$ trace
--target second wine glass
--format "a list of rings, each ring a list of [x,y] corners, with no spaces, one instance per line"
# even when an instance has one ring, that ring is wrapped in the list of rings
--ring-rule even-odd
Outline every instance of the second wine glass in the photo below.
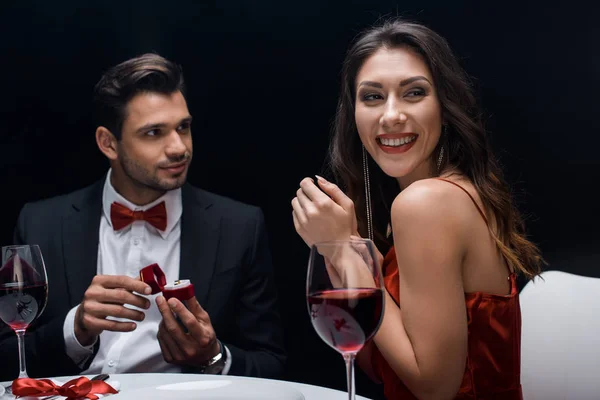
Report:
[[[19,378],[28,378],[26,369],[24,336],[27,329],[42,313],[46,305],[48,288],[46,271],[40,248],[36,245],[12,245],[2,247],[2,263],[0,267],[0,319],[10,327],[17,334],[19,359]]]
[[[354,373],[354,360],[357,353],[363,348],[364,344],[374,336],[380,326],[384,310],[384,285],[376,249],[372,241],[367,239],[322,242],[314,244],[311,248],[308,268],[306,293],[309,313],[313,326],[322,340],[342,355],[346,363],[349,400],[355,400]]]

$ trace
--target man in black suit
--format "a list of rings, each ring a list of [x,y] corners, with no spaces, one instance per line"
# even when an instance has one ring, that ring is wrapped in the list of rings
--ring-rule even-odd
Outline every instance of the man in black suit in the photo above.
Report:
[[[33,377],[81,374],[139,372],[193,372],[268,377],[278,377],[282,374],[285,354],[262,210],[185,184],[188,167],[192,158],[191,118],[184,95],[183,77],[179,66],[155,54],[147,54],[124,62],[108,70],[94,88],[99,121],[96,136],[98,147],[109,160],[110,168],[104,179],[84,189],[63,196],[24,205],[14,233],[16,243],[39,244],[47,267],[49,290],[47,307],[38,321],[27,332],[25,345],[29,376]],[[184,302],[148,294],[150,287],[139,279],[140,268],[158,262],[169,282],[189,278],[195,289],[195,297]],[[0,327],[0,381],[16,378],[18,374],[16,335],[6,327]]]

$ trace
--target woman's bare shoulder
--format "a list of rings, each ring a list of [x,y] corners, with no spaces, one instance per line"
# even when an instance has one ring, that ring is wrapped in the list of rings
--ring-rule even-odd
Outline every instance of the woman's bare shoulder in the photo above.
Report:
[[[402,223],[399,225],[414,224],[423,225],[427,228],[447,228],[455,230],[468,227],[474,218],[472,201],[464,192],[454,185],[439,179],[432,178],[416,181],[400,192],[392,204],[391,214],[392,222],[397,221]],[[468,190],[472,189],[472,185],[463,181],[455,181],[461,186]]]

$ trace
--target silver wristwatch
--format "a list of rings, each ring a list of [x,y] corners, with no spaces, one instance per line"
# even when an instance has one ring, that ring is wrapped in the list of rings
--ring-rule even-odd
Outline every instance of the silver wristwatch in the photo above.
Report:
[[[220,374],[224,368],[227,356],[226,350],[223,344],[219,340],[220,352],[205,363],[199,367],[199,372],[203,374]]]

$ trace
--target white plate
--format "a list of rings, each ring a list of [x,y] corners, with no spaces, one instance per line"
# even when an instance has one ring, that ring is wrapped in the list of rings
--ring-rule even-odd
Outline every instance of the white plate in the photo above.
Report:
[[[5,389],[3,385],[0,385],[0,396],[4,395],[5,391]]]
[[[257,379],[236,377],[235,379],[202,379],[202,380],[168,384],[128,391],[124,388],[119,394],[111,395],[107,400],[127,399],[164,400],[208,399],[215,400],[305,400],[303,394],[288,385],[274,381],[266,381]]]

